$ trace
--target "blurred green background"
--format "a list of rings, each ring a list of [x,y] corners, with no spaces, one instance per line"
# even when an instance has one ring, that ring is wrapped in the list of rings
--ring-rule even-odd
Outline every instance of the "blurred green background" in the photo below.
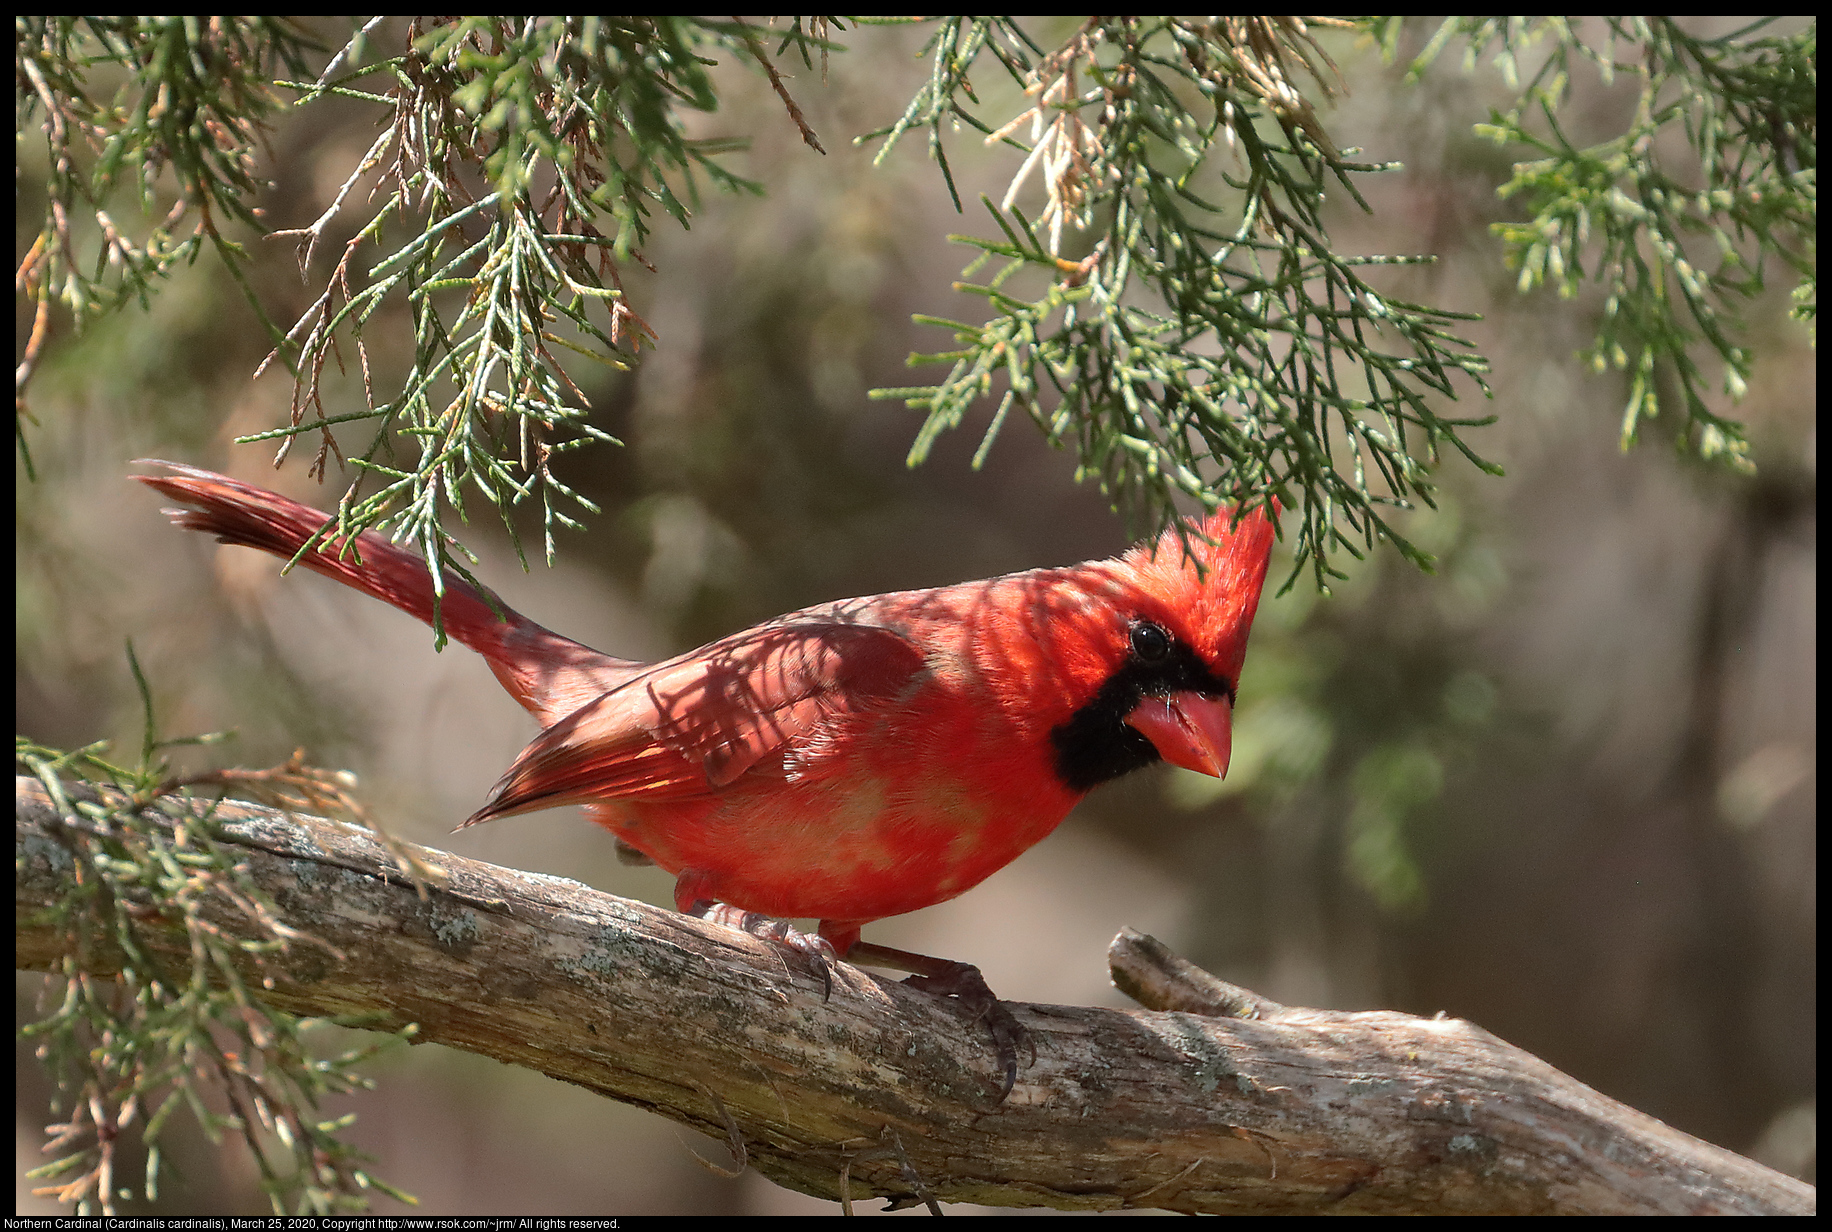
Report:
[[[1429,578],[1383,550],[1324,599],[1275,561],[1241,687],[1234,769],[1224,785],[1161,766],[1096,792],[1052,838],[960,900],[869,928],[869,940],[975,962],[1002,997],[1042,1002],[1124,1004],[1105,978],[1105,943],[1125,924],[1151,932],[1208,969],[1286,1003],[1464,1016],[1610,1095],[1701,1137],[1812,1178],[1815,1088],[1815,364],[1781,292],[1749,313],[1756,376],[1745,402],[1755,477],[1697,466],[1662,445],[1660,422],[1631,453],[1616,447],[1626,381],[1579,365],[1599,303],[1519,296],[1487,225],[1515,215],[1495,195],[1511,156],[1469,132],[1508,93],[1491,75],[1440,66],[1417,88],[1345,40],[1336,51],[1351,97],[1323,117],[1336,141],[1406,170],[1360,180],[1373,215],[1338,200],[1332,238],[1343,252],[1437,252],[1438,265],[1391,270],[1390,293],[1485,315],[1465,331],[1492,360],[1497,424],[1471,440],[1508,478],[1446,463],[1442,508],[1406,519],[1441,567]],[[566,456],[563,477],[605,508],[587,534],[562,537],[558,565],[522,575],[500,532],[474,523],[480,577],[536,621],[620,656],[663,656],[804,604],[1106,555],[1126,546],[1125,526],[1026,423],[1010,423],[977,473],[973,424],[914,472],[902,462],[921,415],[865,393],[912,382],[904,357],[947,341],[911,313],[974,314],[947,286],[971,254],[945,236],[992,229],[983,213],[959,217],[917,140],[876,168],[849,139],[896,116],[925,72],[912,31],[849,31],[849,52],[789,83],[829,154],[809,151],[756,71],[721,64],[722,113],[685,117],[692,136],[745,133],[754,145],[732,165],[768,186],[766,198],[707,197],[689,233],[664,225],[624,282],[660,342],[630,374],[576,368],[604,428],[628,443]],[[238,742],[184,763],[268,765],[303,745],[314,762],[356,770],[369,803],[401,837],[667,905],[667,876],[618,866],[606,834],[567,809],[451,834],[534,730],[477,657],[354,591],[175,531],[127,474],[142,455],[194,462],[324,504],[300,457],[273,473],[270,446],[230,444],[285,418],[287,378],[248,379],[269,346],[220,264],[206,256],[152,303],[54,343],[30,391],[35,484],[16,469],[16,729],[50,745],[140,739],[123,638],[133,636],[168,734],[235,728]],[[726,1181],[694,1162],[724,1150],[652,1115],[465,1054],[416,1047],[374,1066],[378,1090],[343,1102],[380,1175],[421,1197],[421,1213],[794,1213],[832,1210],[751,1175]],[[373,138],[373,116],[338,103],[276,125],[266,219],[277,229],[311,221]],[[158,1204],[164,1214],[266,1211],[251,1169],[195,1140],[173,1151],[185,1177]],[[949,150],[964,201],[1002,193],[1021,156],[964,134]],[[278,321],[309,303],[290,243],[254,241],[256,284]],[[1576,142],[1620,132],[1635,89],[1586,81],[1564,115]],[[47,1091],[27,1048],[18,1051],[20,1172],[38,1162]],[[28,245],[43,193],[30,162],[21,167],[18,252]],[[411,340],[405,318],[369,325],[371,362]],[[326,388],[360,399],[356,365]],[[29,1014],[39,980],[21,974],[17,999]]]

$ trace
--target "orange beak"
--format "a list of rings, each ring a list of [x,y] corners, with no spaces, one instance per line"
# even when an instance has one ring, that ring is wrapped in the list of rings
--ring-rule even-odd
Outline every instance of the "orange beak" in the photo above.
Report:
[[[1216,698],[1184,690],[1167,698],[1145,697],[1126,717],[1125,721],[1148,738],[1165,761],[1215,778],[1225,778],[1231,754],[1231,703],[1225,698]]]

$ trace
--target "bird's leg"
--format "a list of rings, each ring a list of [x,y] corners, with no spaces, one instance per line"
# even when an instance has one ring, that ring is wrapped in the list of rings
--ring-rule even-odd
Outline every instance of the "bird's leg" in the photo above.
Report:
[[[839,960],[835,946],[817,933],[805,933],[793,927],[788,921],[738,908],[709,899],[696,899],[685,909],[685,913],[747,934],[763,940],[775,942],[803,956],[809,968],[819,975],[823,984],[823,1000],[830,999],[835,967]]]
[[[849,963],[912,972],[905,984],[937,995],[954,997],[976,1011],[976,1020],[984,1020],[993,1039],[1003,1074],[1000,1101],[1008,1095],[1015,1083],[1019,1048],[1029,1048],[1033,1064],[1036,1051],[1027,1031],[993,993],[978,968],[972,965],[858,941],[844,953]]]

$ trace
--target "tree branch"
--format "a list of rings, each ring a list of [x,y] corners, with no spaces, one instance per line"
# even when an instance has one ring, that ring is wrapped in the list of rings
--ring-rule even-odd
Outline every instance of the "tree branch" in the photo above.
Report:
[[[780,1185],[818,1196],[1091,1209],[1146,1207],[1213,1213],[1812,1213],[1814,1188],[1689,1136],[1605,1097],[1464,1021],[1286,1008],[1220,984],[1133,933],[1116,940],[1116,978],[1159,1004],[1203,1005],[1250,1017],[1013,1004],[1036,1050],[1005,1102],[987,1033],[959,1005],[846,966],[826,1001],[818,977],[793,957],[744,934],[551,877],[515,872],[438,851],[423,854],[443,875],[424,902],[371,835],[322,819],[229,802],[216,809],[220,841],[234,844],[289,924],[322,944],[295,944],[247,970],[274,1006],[299,1015],[367,1015],[378,1027],[420,1023],[420,1037],[537,1070],[740,1144],[751,1165]],[[17,967],[48,972],[78,952],[89,972],[108,975],[120,959],[94,937],[44,926],[45,910],[69,896],[81,824],[60,818],[39,782],[22,776],[16,788]],[[189,965],[184,928],[149,913],[141,943],[154,957]],[[221,929],[249,929],[248,914],[224,898],[205,913]]]

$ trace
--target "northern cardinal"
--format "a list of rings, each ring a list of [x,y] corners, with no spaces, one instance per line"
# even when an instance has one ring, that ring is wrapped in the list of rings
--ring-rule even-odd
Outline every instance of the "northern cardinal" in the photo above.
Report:
[[[543,726],[468,824],[575,803],[631,850],[676,876],[676,907],[703,915],[724,906],[780,919],[814,918],[834,954],[919,972],[937,991],[971,992],[974,968],[858,943],[862,924],[946,901],[968,890],[1049,834],[1093,787],[1161,759],[1218,778],[1229,767],[1232,705],[1276,530],[1261,508],[1239,517],[1220,510],[1181,541],[1174,530],[1115,559],[822,604],[779,617],[653,665],[607,656],[547,630],[449,577],[440,606],[445,630],[486,659],[501,683]],[[177,524],[290,559],[327,523],[327,515],[259,487],[176,463],[170,476],[133,476],[190,509],[170,511]],[[300,563],[431,623],[435,599],[424,561],[372,532],[346,545],[326,536]],[[1015,1055],[994,1024],[1010,1087]]]

